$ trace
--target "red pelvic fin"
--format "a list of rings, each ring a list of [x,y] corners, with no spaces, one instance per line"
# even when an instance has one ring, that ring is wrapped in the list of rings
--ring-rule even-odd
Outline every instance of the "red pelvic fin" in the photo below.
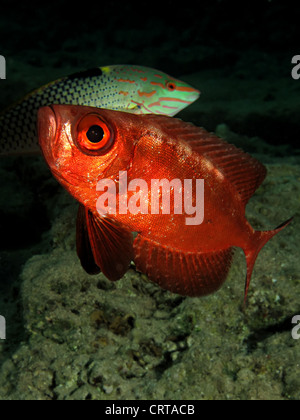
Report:
[[[120,279],[127,271],[133,256],[132,242],[133,243],[132,233],[111,219],[101,217],[97,214],[90,211],[82,205],[80,205],[77,220],[77,252],[83,267],[89,274],[98,274],[101,270],[107,278],[112,281]]]
[[[254,238],[252,242],[251,248],[244,250],[245,255],[247,264],[247,273],[246,278],[245,287],[244,304],[246,301],[248,292],[252,274],[255,262],[258,255],[260,251],[263,247],[272,237],[278,233],[283,229],[291,222],[293,218],[291,218],[286,221],[273,230],[267,231],[256,231],[254,234]]]
[[[92,275],[97,274],[101,272],[101,270],[97,264],[96,265],[95,259],[93,254],[89,237],[87,222],[87,210],[81,203],[78,209],[76,227],[76,240],[77,254],[81,262],[82,266],[87,273]]]

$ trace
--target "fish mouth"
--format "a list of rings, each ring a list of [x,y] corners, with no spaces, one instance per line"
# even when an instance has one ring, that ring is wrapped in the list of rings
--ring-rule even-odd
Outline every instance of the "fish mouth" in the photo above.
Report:
[[[201,93],[199,90],[192,88],[185,88],[189,89],[189,93],[181,98],[174,97],[170,96],[160,97],[158,102],[152,104],[147,108],[158,106],[158,109],[155,109],[154,113],[171,116],[174,116],[185,108],[192,104],[199,98]]]
[[[53,156],[52,152],[55,139],[56,135],[57,125],[55,113],[51,106],[47,106],[45,107],[41,107],[38,111],[38,137],[40,146],[44,156],[49,166],[52,166],[53,162]]]
[[[76,178],[74,174],[68,173],[68,177],[64,172],[63,167],[61,167],[61,162],[63,162],[63,157],[64,150],[69,150],[70,145],[64,148],[60,147],[60,127],[62,124],[62,119],[60,113],[64,111],[63,106],[57,105],[51,105],[49,106],[41,107],[38,111],[38,124],[37,124],[39,144],[46,162],[55,178],[67,188],[73,184],[73,182],[78,183],[78,177]],[[69,136],[67,139],[70,142]]]
[[[42,151],[44,157],[52,173],[56,178],[59,182],[63,181],[67,184],[70,184],[69,180],[63,174],[59,169],[59,160],[56,152],[55,151],[55,146],[57,142],[57,128],[59,123],[57,120],[56,114],[54,108],[51,106],[41,107],[38,111],[38,136],[40,147]]]

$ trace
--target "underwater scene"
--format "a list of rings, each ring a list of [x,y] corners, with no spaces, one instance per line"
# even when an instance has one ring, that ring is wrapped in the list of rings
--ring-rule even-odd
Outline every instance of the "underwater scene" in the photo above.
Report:
[[[121,401],[160,401],[162,405],[182,401],[219,400],[300,400],[300,118],[300,56],[299,35],[300,7],[289,1],[267,0],[244,2],[217,0],[180,3],[173,1],[143,3],[112,1],[77,8],[64,1],[43,4],[37,8],[1,1],[0,33],[0,400],[106,400],[107,414],[139,414],[133,410],[121,411]],[[184,414],[180,407],[196,415],[198,410],[176,403],[171,414]],[[170,414],[161,407],[159,413],[151,406],[150,414]]]

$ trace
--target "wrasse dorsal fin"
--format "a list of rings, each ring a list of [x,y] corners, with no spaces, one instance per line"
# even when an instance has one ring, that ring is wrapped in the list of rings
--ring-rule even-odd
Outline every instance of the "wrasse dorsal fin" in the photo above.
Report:
[[[66,79],[70,80],[79,79],[84,79],[92,77],[97,77],[102,76],[103,72],[101,69],[101,67],[95,67],[87,70],[76,72],[66,77]]]
[[[257,160],[242,150],[220,138],[214,134],[206,131],[205,129],[197,127],[191,123],[187,123],[179,119],[161,116],[151,115],[146,115],[142,117],[155,124],[159,124],[159,127],[164,129],[170,138],[176,138],[185,142],[199,155],[209,160],[224,176],[236,189],[240,195],[243,203],[245,205],[265,178],[266,174],[266,168]]]
[[[77,222],[77,252],[83,267],[89,274],[96,274],[102,271],[105,276],[111,281],[115,281],[121,278],[127,271],[133,256],[132,245],[133,241],[131,232],[126,229],[111,219],[105,217],[101,217],[96,213],[91,212],[82,205],[80,205]]]
[[[184,252],[164,246],[148,238],[138,235],[134,242],[134,261],[138,270],[147,274],[150,280],[157,283],[161,288],[186,296],[203,296],[211,293],[221,287],[226,278],[231,265],[233,253],[232,248],[215,252],[203,253]]]

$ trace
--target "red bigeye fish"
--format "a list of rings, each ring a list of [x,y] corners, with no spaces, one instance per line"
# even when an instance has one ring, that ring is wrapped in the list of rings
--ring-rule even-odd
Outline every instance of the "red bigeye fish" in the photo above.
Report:
[[[85,105],[109,109],[119,110],[136,114],[157,114],[173,116],[199,98],[200,92],[186,83],[157,70],[148,67],[129,65],[112,65],[114,66],[99,67],[71,75],[52,82],[32,92],[19,102],[0,113],[0,156],[22,154],[35,154],[40,152],[36,131],[36,116],[39,108],[53,103],[60,104]]]
[[[54,176],[73,197],[80,202],[77,223],[77,251],[83,267],[90,274],[102,272],[112,281],[123,277],[132,259],[138,269],[163,288],[182,295],[200,296],[215,292],[225,281],[232,261],[233,247],[241,247],[246,255],[247,269],[245,292],[246,298],[254,264],[259,251],[271,238],[288,224],[290,219],[273,231],[255,231],[245,217],[245,206],[266,175],[266,168],[255,159],[234,146],[198,127],[174,118],[154,115],[134,115],[120,112],[80,106],[53,105],[41,108],[38,113],[38,124],[39,140],[44,156]],[[134,241],[132,231],[137,233]]]

